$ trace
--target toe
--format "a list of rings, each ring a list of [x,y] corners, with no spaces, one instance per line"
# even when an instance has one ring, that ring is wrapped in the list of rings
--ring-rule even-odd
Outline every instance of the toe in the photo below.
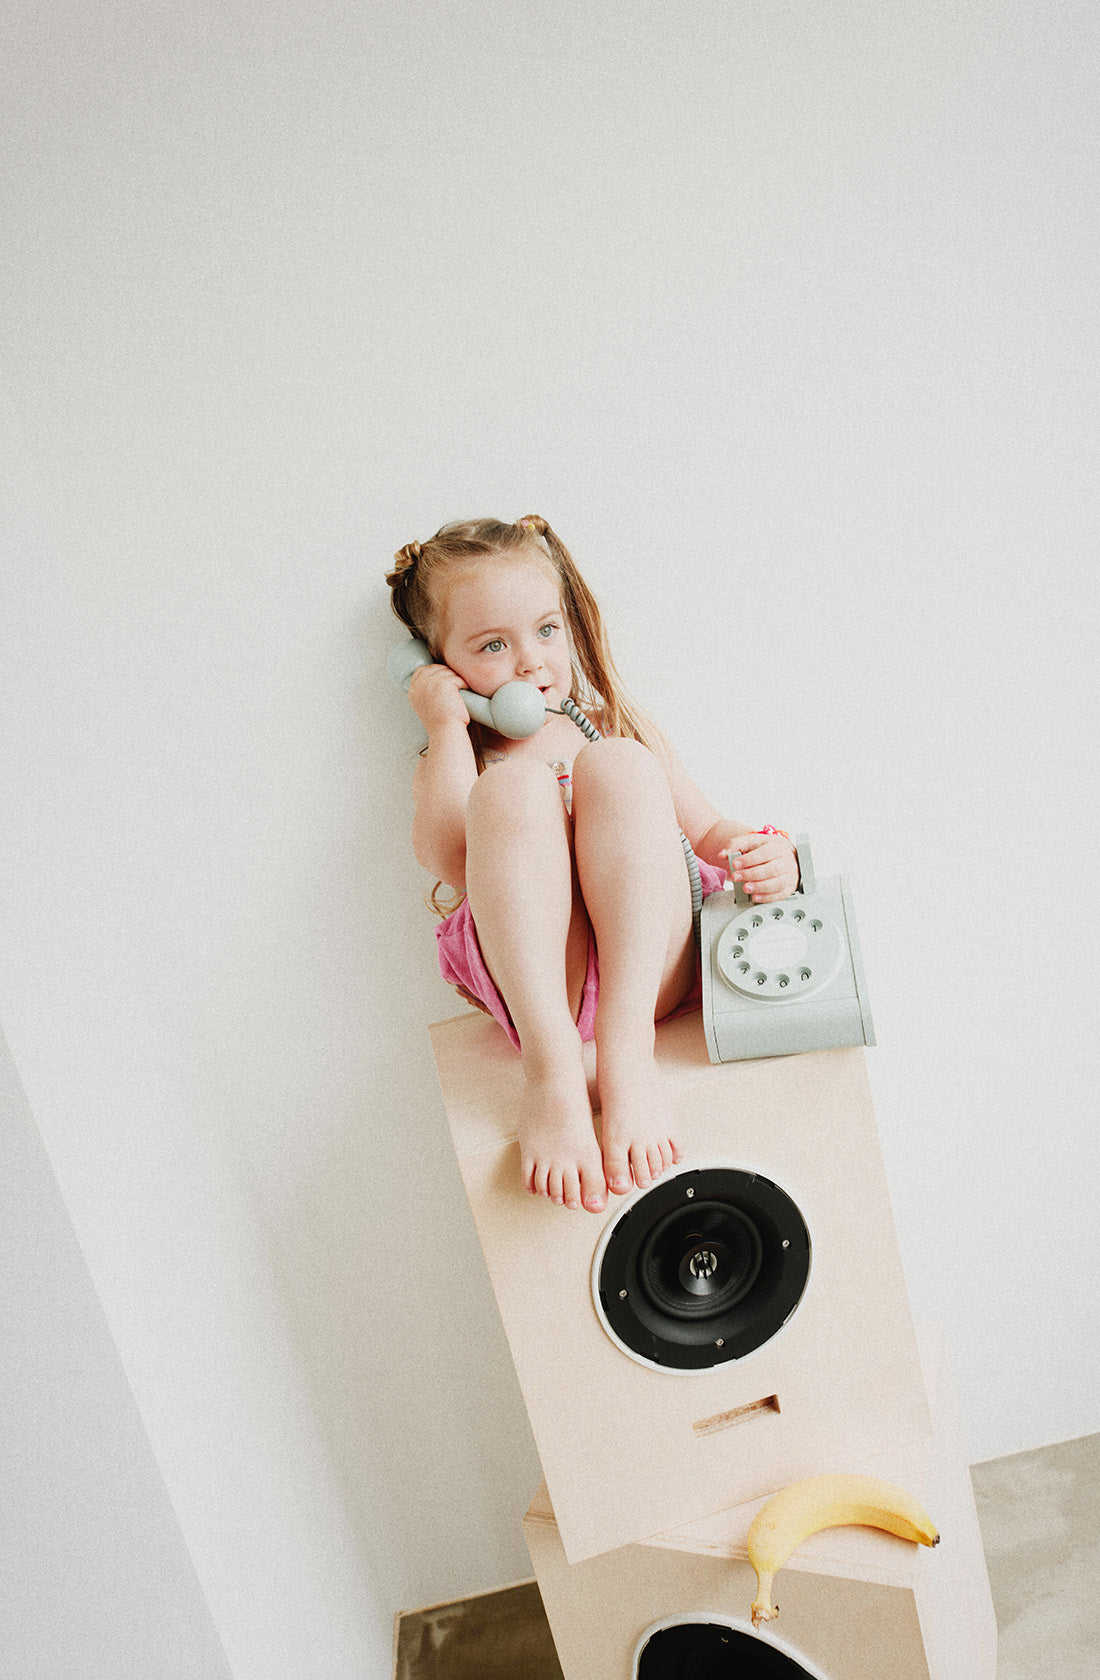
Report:
[[[643,1146],[634,1145],[629,1153],[633,1170],[634,1181],[640,1189],[648,1188],[652,1181],[648,1163],[647,1152]]]
[[[582,1165],[580,1172],[580,1191],[584,1208],[591,1212],[602,1212],[606,1205],[607,1187],[602,1170],[591,1170]]]
[[[544,1196],[548,1195],[547,1184],[547,1170],[545,1164],[535,1159],[525,1180],[526,1187],[534,1196]]]
[[[581,1205],[580,1178],[577,1167],[571,1165],[564,1170],[562,1176],[562,1185],[564,1205],[572,1209],[579,1209]]]
[[[631,1167],[625,1150],[619,1146],[607,1149],[604,1158],[604,1169],[608,1187],[614,1194],[627,1194],[632,1187]]]

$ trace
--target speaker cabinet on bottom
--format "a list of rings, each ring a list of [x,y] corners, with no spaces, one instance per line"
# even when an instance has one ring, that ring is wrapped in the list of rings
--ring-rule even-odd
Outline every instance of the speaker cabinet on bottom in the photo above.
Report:
[[[681,1164],[649,1190],[613,1200],[603,1216],[571,1211],[530,1196],[521,1187],[514,1116],[522,1087],[521,1061],[496,1023],[470,1014],[431,1029],[437,1067],[459,1164],[522,1389],[566,1553],[573,1563],[771,1490],[876,1443],[886,1452],[928,1437],[930,1422],[861,1048],[829,1050],[767,1060],[711,1064],[697,1012],[658,1028],[657,1050],[682,1151]]]
[[[922,1326],[920,1344],[935,1424],[933,1439],[904,1453],[864,1455],[818,1462],[815,1471],[844,1470],[889,1477],[922,1500],[941,1532],[941,1544],[930,1550],[875,1530],[850,1528],[821,1531],[797,1549],[774,1583],[779,1619],[754,1633],[748,1612],[757,1584],[745,1550],[748,1528],[762,1501],[754,1501],[577,1565],[568,1563],[544,1483],[524,1519],[524,1533],[566,1680],[824,1680],[996,1680],[996,1629],[974,1501],[938,1331]]]

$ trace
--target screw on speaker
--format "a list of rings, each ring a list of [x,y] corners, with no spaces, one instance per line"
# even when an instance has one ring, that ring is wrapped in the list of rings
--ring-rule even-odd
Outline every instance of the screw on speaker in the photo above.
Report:
[[[606,1228],[592,1262],[593,1303],[607,1333],[628,1356],[661,1370],[682,1373],[700,1372],[746,1356],[769,1341],[785,1324],[803,1296],[810,1272],[811,1244],[807,1224],[793,1198],[772,1180],[738,1166],[720,1164],[680,1168],[630,1199]]]
[[[634,1680],[823,1680],[820,1670],[797,1655],[790,1646],[760,1637],[745,1625],[724,1619],[700,1616],[669,1619],[652,1627],[642,1637],[635,1656]]]

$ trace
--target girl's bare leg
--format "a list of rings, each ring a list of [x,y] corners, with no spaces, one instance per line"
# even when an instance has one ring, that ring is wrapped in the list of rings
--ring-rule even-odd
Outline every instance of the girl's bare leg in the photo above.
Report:
[[[600,988],[595,1030],[604,1170],[609,1189],[618,1193],[647,1186],[680,1157],[667,1110],[662,1078],[654,1060],[654,1022],[681,1002],[693,983],[695,958],[689,882],[671,793],[661,765],[647,749],[631,739],[611,739],[587,746],[578,756],[573,770],[576,867],[599,954]]]
[[[606,1207],[607,1189],[589,1098],[576,1020],[587,963],[589,927],[574,871],[571,829],[555,776],[549,766],[530,759],[515,759],[487,767],[471,792],[467,810],[467,892],[482,951],[490,971],[507,1004],[521,1042],[525,1091],[519,1123],[523,1180],[527,1189],[556,1203],[597,1212]]]

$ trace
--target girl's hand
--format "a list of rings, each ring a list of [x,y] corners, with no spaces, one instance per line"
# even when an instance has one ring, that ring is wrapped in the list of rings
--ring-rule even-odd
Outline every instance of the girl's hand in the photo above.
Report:
[[[430,736],[448,725],[457,723],[466,728],[469,723],[469,714],[461,697],[462,679],[447,665],[434,663],[418,667],[413,673],[408,688],[409,702]]]
[[[791,841],[781,834],[750,834],[739,836],[720,856],[726,857],[733,882],[740,884],[754,903],[767,903],[785,899],[796,890],[799,879],[799,868],[796,850]]]

